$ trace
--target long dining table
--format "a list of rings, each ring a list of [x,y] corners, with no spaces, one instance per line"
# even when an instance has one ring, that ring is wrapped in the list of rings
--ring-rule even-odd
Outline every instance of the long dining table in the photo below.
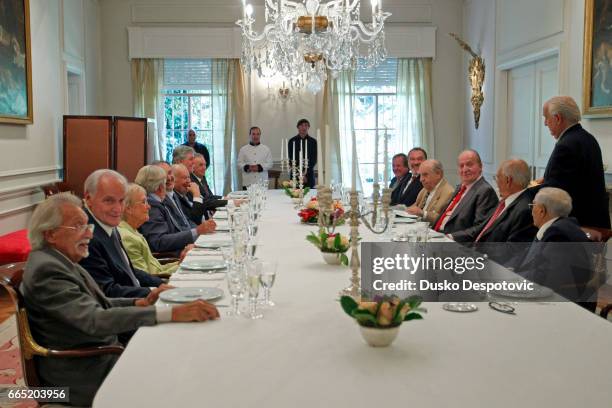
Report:
[[[275,307],[262,310],[264,317],[258,320],[226,316],[227,307],[220,307],[221,319],[202,323],[169,323],[139,329],[97,393],[93,407],[253,407],[272,408],[408,406],[429,407],[603,407],[612,405],[612,324],[570,302],[534,302],[517,304],[515,315],[501,313],[488,307],[487,303],[477,303],[479,310],[472,313],[454,313],[443,310],[442,303],[424,303],[428,310],[423,320],[404,323],[395,342],[387,348],[370,348],[360,336],[357,324],[342,311],[338,301],[338,292],[349,284],[350,269],[325,264],[318,250],[304,238],[317,228],[301,224],[291,201],[281,190],[271,190],[259,226],[258,258],[278,261],[276,281],[271,292]],[[227,293],[218,303],[226,305],[230,302],[224,277],[212,279],[178,272],[170,281],[175,286],[223,288]]]

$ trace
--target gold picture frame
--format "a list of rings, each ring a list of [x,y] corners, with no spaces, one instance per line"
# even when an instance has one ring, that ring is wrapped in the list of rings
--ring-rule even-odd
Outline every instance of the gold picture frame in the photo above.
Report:
[[[611,0],[585,0],[584,48],[583,67],[583,113],[587,116],[612,116],[612,29],[608,28],[612,25],[612,10],[608,10],[612,5]]]
[[[31,68],[31,49],[29,0],[3,0],[3,6],[0,10],[0,72],[3,72],[0,76],[0,123],[25,124],[33,123],[32,79]]]

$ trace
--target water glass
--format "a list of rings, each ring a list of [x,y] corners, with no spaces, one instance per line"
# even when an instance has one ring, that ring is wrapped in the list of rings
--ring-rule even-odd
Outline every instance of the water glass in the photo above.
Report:
[[[228,291],[232,297],[232,308],[228,311],[227,316],[239,316],[242,314],[239,309],[238,306],[239,299],[241,298],[245,290],[246,284],[244,275],[238,268],[232,267],[227,270],[226,277],[228,287]]]
[[[277,270],[278,263],[275,261],[261,261],[261,266],[260,283],[264,290],[264,299],[259,303],[266,307],[272,307],[276,304],[270,300],[270,290],[274,284]]]
[[[264,315],[257,311],[257,298],[259,293],[260,283],[261,268],[262,268],[261,262],[257,260],[251,260],[246,263],[247,269],[247,283],[249,307],[249,311],[246,315],[247,318],[254,319],[260,319]]]

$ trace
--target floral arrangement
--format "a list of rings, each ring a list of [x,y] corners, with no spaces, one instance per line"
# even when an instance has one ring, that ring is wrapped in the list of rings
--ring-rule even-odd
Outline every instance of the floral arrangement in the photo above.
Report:
[[[424,319],[421,314],[427,310],[419,307],[422,302],[422,298],[415,295],[401,301],[398,297],[383,297],[370,301],[362,301],[358,302],[349,296],[342,296],[340,302],[343,309],[349,316],[355,319],[360,326],[375,328],[390,328],[399,326],[405,321]]]
[[[349,249],[350,241],[348,237],[339,233],[333,233],[321,232],[319,235],[312,232],[305,238],[310,242],[316,246],[321,252],[334,253],[338,253],[339,254],[341,264],[348,265],[348,258],[345,253]]]
[[[285,192],[288,197],[293,198],[299,198],[300,196],[300,191],[298,188],[294,188],[292,182],[290,181],[283,181],[282,185]],[[304,186],[303,191],[304,197],[310,191],[310,187],[305,187]]]
[[[318,224],[319,207],[318,202],[316,197],[313,197],[306,205],[306,207],[299,211],[298,215],[301,219],[302,223],[314,224]],[[341,202],[335,199],[332,205],[332,210],[330,224],[331,225],[335,223],[335,225],[342,225],[344,222],[343,216],[345,212]]]

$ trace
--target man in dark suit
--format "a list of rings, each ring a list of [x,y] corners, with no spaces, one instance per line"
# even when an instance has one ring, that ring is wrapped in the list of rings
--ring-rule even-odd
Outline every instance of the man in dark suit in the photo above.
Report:
[[[194,159],[194,163],[193,170],[190,174],[190,178],[198,187],[205,207],[207,211],[212,211],[219,207],[223,207],[227,205],[228,200],[223,199],[223,196],[215,195],[210,188],[206,179],[205,175],[207,167],[207,163],[203,156],[196,153]]]
[[[208,210],[205,206],[201,195],[199,187],[196,183],[192,182],[186,167],[182,164],[173,164],[172,169],[175,180],[174,192],[173,197],[177,206],[193,223],[193,225],[197,225],[201,224],[203,219],[207,214]]]
[[[549,129],[551,134],[557,141],[547,165],[543,180],[545,186],[562,188],[572,197],[573,209],[570,215],[576,218],[582,226],[605,228],[611,228],[608,204],[608,195],[606,191],[601,150],[596,139],[580,125],[581,116],[580,111],[576,103],[571,97],[559,96],[550,99],[543,105],[543,115],[545,119],[545,124]]]
[[[524,160],[516,159],[503,161],[496,174],[496,179],[500,195],[500,201],[496,209],[480,231],[474,242],[531,242],[536,235],[537,229],[534,225],[529,206],[538,188],[527,189],[530,182],[530,170],[528,165]]]
[[[427,154],[423,148],[415,147],[409,151],[407,158],[401,164],[409,168],[409,172],[401,177],[397,186],[392,193],[392,205],[401,204],[407,207],[413,206],[416,201],[417,197],[423,186],[420,180],[420,174],[419,172],[420,164],[427,159]],[[397,155],[394,157],[402,157]],[[395,170],[395,163],[393,167]]]
[[[493,212],[498,203],[498,198],[493,188],[482,176],[482,164],[479,154],[474,150],[468,149],[459,154],[458,161],[458,172],[462,183],[457,188],[453,197],[434,225],[434,230],[443,232],[458,242],[473,242]]]
[[[135,182],[143,187],[147,193],[147,202],[151,207],[149,211],[149,219],[138,229],[146,239],[153,252],[171,252],[178,255],[187,245],[194,243],[198,236],[204,233],[213,232],[216,225],[214,221],[210,220],[203,222],[197,226],[190,221],[185,214],[181,212],[180,207],[174,200],[167,195],[167,186],[174,188],[174,177],[167,174],[161,165],[149,165],[140,169],[136,177]],[[172,215],[168,207],[173,208],[176,215]]]
[[[535,239],[517,272],[528,280],[548,287],[570,300],[577,302],[590,310],[594,310],[593,297],[596,289],[588,285],[593,275],[593,270],[591,261],[593,253],[586,235],[574,218],[568,218],[572,208],[572,200],[568,193],[558,188],[544,187],[535,196],[532,207],[532,214],[534,225],[539,228]]]
[[[94,346],[119,346],[118,334],[135,331],[138,327],[173,321],[203,321],[220,317],[215,306],[200,300],[171,308],[154,306],[161,289],[156,289],[143,298],[107,298],[85,269],[77,263],[88,256],[88,245],[93,237],[92,228],[98,228],[90,224],[79,199],[68,193],[60,193],[52,196],[39,205],[34,212],[30,221],[29,236],[32,247],[25,269],[20,290],[23,296],[33,336],[40,345],[61,350],[84,348]],[[35,359],[37,373],[42,385],[48,387],[69,387],[69,404],[77,406],[90,406],[96,391],[117,360],[117,355],[107,354],[98,356],[75,358],[61,358],[45,357]]]
[[[86,209],[90,224],[96,225],[89,247],[89,256],[81,261],[81,266],[87,270],[102,289],[107,297],[145,297],[151,292],[150,287],[157,287],[162,284],[162,280],[143,271],[134,269],[121,243],[121,239],[116,227],[121,221],[123,210],[123,203],[127,189],[127,180],[120,174],[110,169],[101,169],[93,172],[86,180],[84,185]]]
[[[208,150],[205,145],[200,143],[196,142],[196,133],[193,129],[189,129],[188,134],[188,138],[187,142],[182,145],[187,146],[192,148],[195,152],[201,154],[205,159],[207,163],[211,163],[210,155]]]
[[[295,154],[296,166],[300,166],[300,160],[302,149],[304,149],[304,155],[308,160],[308,166],[305,177],[304,186],[314,188],[315,186],[314,168],[317,163],[317,140],[307,134],[311,125],[307,119],[300,119],[297,123],[298,134],[288,140],[288,146],[289,160],[293,160]]]

